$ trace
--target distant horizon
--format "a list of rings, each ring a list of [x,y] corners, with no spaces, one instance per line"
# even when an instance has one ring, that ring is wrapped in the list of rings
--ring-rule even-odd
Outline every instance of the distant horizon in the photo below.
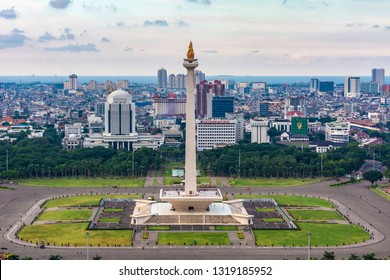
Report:
[[[344,76],[314,76],[298,75],[290,76],[286,75],[282,76],[267,76],[225,75],[206,75],[206,80],[233,80],[236,82],[265,82],[269,84],[280,84],[287,83],[285,84],[300,83],[309,83],[310,79],[317,78],[321,81],[332,81],[338,84],[344,83]],[[151,75],[141,75],[137,76],[129,75],[80,75],[76,74],[78,77],[78,84],[85,84],[92,80],[94,80],[99,83],[103,83],[107,80],[114,82],[121,80],[127,80],[131,83],[156,84],[157,82],[157,76]],[[19,75],[0,76],[0,83],[31,83],[35,82],[48,83],[61,83],[69,80],[69,75],[34,75]],[[371,81],[371,76],[359,76],[362,82],[366,82]]]

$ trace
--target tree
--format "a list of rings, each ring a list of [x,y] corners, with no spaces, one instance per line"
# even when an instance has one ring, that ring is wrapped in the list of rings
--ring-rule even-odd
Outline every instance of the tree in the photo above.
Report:
[[[363,178],[371,183],[372,185],[373,186],[375,182],[382,179],[383,178],[383,174],[380,171],[376,170],[371,170],[363,173]]]
[[[349,260],[360,260],[361,258],[357,255],[353,253],[352,253],[348,259]]]
[[[29,256],[26,256],[21,259],[23,260],[33,260],[33,258]]]
[[[101,256],[97,255],[92,258],[94,260],[100,260],[103,258]]]
[[[362,256],[363,260],[377,260],[377,258],[376,258],[374,253],[370,253],[372,254],[366,254]]]
[[[321,259],[326,260],[335,260],[335,255],[333,251],[330,252],[326,251],[325,251],[323,255],[323,258]]]
[[[274,144],[276,141],[276,137],[280,135],[280,133],[275,127],[271,127],[268,131],[267,133],[271,139],[271,140]]]
[[[386,169],[384,172],[384,175],[388,180],[390,183],[390,169]]]
[[[59,260],[63,259],[63,257],[59,255],[50,255],[49,260]]]

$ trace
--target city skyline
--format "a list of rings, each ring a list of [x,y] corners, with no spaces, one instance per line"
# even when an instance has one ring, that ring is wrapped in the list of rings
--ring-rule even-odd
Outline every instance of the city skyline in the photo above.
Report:
[[[390,52],[386,47],[390,41],[387,13],[390,3],[384,0],[367,1],[357,0],[328,1],[304,0],[280,0],[276,1],[254,0],[239,1],[227,0],[147,0],[143,2],[110,0],[96,2],[88,0],[21,0],[17,1],[5,0],[0,7],[0,63],[7,66],[0,69],[0,75],[66,75],[74,72],[80,75],[155,75],[157,69],[164,68],[170,73],[178,74],[184,72],[179,66],[182,52],[189,40],[193,40],[196,55],[202,62],[199,68],[210,75],[247,75],[251,76],[296,75],[323,76],[330,75],[353,76],[369,75],[371,68],[387,68],[390,63]]]

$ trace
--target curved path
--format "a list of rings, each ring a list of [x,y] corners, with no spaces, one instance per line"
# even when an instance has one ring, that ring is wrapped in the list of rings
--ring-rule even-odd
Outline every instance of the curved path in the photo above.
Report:
[[[360,218],[367,222],[364,226],[381,241],[375,243],[371,241],[355,246],[343,247],[311,248],[311,256],[321,258],[325,250],[334,251],[337,258],[347,257],[353,253],[359,255],[374,253],[381,258],[390,256],[390,202],[378,196],[369,190],[369,184],[364,182],[358,184],[334,188],[329,187],[330,181],[298,187],[280,188],[238,188],[222,187],[221,192],[226,193],[275,193],[298,194],[323,197],[340,202],[348,213],[350,219],[354,220]],[[0,190],[0,247],[6,247],[7,251],[15,253],[21,256],[30,256],[36,259],[47,259],[51,255],[61,255],[66,259],[84,259],[86,254],[86,248],[49,248],[43,249],[12,243],[6,240],[8,230],[12,228],[17,221],[23,218],[25,214],[36,203],[45,198],[58,195],[95,192],[104,193],[113,192],[112,188],[53,188],[16,186],[14,190]],[[187,248],[182,246],[165,246],[138,248],[89,248],[90,256],[99,255],[106,259],[285,259],[307,258],[307,248],[269,248],[244,246],[194,247]],[[157,196],[160,188],[149,187],[147,188],[127,188],[119,189],[123,193],[151,193]],[[377,231],[370,229],[371,225]]]

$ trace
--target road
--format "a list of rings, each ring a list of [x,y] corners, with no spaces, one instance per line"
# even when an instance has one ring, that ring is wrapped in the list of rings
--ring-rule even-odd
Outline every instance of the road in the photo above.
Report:
[[[359,255],[373,253],[382,258],[390,256],[390,202],[378,196],[369,190],[369,182],[362,182],[357,184],[335,188],[329,187],[330,182],[323,182],[317,184],[286,188],[238,188],[222,187],[221,192],[226,193],[275,193],[298,194],[324,197],[338,201],[346,207],[351,215],[356,215],[366,221],[381,234],[386,238],[376,244],[367,244],[357,247],[347,247],[311,248],[311,257],[321,258],[325,251],[334,251],[337,258],[347,257],[353,253]],[[165,259],[202,259],[206,260],[217,259],[286,259],[307,258],[307,248],[267,248],[251,247],[243,246],[200,247],[165,246],[138,248],[90,248],[90,256],[98,255],[105,259],[148,259],[152,260]],[[48,259],[50,255],[60,255],[67,259],[86,259],[86,248],[49,248],[43,249],[11,243],[5,240],[6,231],[36,203],[40,200],[48,197],[68,194],[97,192],[102,193],[114,192],[111,188],[49,188],[16,186],[14,190],[0,190],[0,247],[6,247],[7,251],[15,253],[21,256],[30,256],[36,259]],[[147,188],[129,188],[119,189],[124,193],[144,193],[158,195],[160,188],[149,187]]]

